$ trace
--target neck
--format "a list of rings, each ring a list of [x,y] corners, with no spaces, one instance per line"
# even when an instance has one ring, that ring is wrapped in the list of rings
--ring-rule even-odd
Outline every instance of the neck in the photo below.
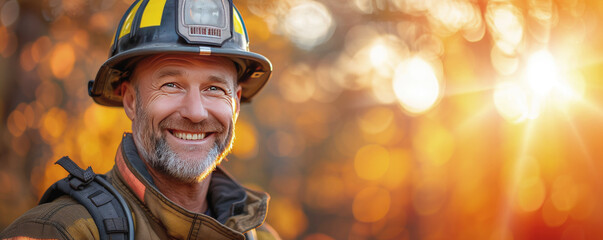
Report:
[[[145,161],[144,162],[158,190],[168,199],[189,211],[197,213],[203,213],[207,211],[208,207],[207,198],[206,198],[208,191],[211,178],[211,173],[206,176],[205,178],[200,181],[191,183],[187,182],[183,182],[158,171],[154,169]]]

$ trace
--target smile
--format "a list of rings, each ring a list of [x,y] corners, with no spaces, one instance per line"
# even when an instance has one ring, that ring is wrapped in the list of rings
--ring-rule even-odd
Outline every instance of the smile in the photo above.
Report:
[[[175,131],[171,131],[172,135],[180,139],[187,140],[201,140],[205,138],[206,137],[206,133],[195,133]]]

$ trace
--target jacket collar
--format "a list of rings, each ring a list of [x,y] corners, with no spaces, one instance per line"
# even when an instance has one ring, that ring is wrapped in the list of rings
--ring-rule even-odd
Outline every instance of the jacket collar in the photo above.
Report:
[[[261,225],[265,219],[269,197],[266,193],[258,192],[243,188],[219,166],[212,174],[207,198],[212,217],[205,214],[190,212],[165,197],[155,186],[152,179],[140,157],[133,140],[131,133],[125,133],[115,158],[117,171],[126,184],[146,209],[151,213],[152,219],[165,226],[168,234],[181,239],[194,239],[198,236],[218,234],[230,239],[243,237],[242,233],[246,232]]]

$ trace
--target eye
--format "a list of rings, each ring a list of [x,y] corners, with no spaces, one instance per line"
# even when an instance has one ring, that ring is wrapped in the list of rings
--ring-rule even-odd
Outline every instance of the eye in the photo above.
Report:
[[[176,86],[176,84],[174,83],[166,83],[161,86],[164,87],[175,88]]]
[[[221,88],[216,86],[211,86],[207,89],[210,91],[221,91],[225,92],[226,91]]]

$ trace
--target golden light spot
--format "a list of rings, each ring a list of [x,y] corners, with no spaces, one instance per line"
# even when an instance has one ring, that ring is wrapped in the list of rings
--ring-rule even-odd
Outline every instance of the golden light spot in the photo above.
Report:
[[[385,62],[388,52],[388,51],[387,47],[382,44],[375,44],[370,50],[370,59],[372,64],[376,67],[382,66],[381,65]]]
[[[510,75],[514,74],[517,70],[519,66],[519,57],[514,55],[509,55],[505,53],[499,48],[497,46],[493,46],[490,55],[490,59],[495,70],[502,75]]]
[[[537,177],[526,177],[519,182],[517,186],[517,196],[516,200],[519,207],[522,211],[528,212],[532,212],[538,210],[542,205],[546,196],[546,189],[543,182],[541,178]]]
[[[362,190],[354,197],[353,206],[353,214],[355,219],[361,222],[375,222],[383,218],[388,213],[390,206],[391,200],[389,191],[385,189],[378,187],[367,187]]]
[[[57,108],[52,107],[42,118],[41,124],[42,124],[40,131],[42,138],[48,143],[52,143],[56,141],[63,133],[67,126],[67,114],[64,110]]]
[[[396,68],[394,76],[393,85],[394,91],[403,108],[412,114],[419,114],[427,111],[433,107],[440,98],[441,92],[440,82],[436,75],[435,71],[431,65],[421,58],[416,57],[403,62]]]
[[[239,159],[248,159],[252,158],[256,156],[258,152],[257,136],[257,132],[253,126],[250,123],[240,118],[236,124],[235,131],[235,140],[232,153]]]
[[[10,31],[3,26],[0,26],[0,53],[3,57],[7,58],[11,56],[16,52],[19,43],[16,35],[14,32]]]
[[[9,114],[7,122],[7,127],[9,131],[13,136],[18,137],[22,135],[26,129],[27,127],[27,121],[26,117],[22,112],[18,110],[15,110]]]
[[[95,129],[99,132],[107,133],[106,132],[112,133],[114,132],[119,134],[125,131],[131,131],[131,122],[124,112],[123,108],[109,108],[95,104],[91,104],[85,111],[83,116],[85,120],[84,123],[87,129]]]
[[[26,71],[30,71],[33,70],[36,65],[36,63],[33,59],[32,57],[31,44],[27,44],[29,45],[24,46],[21,52],[19,60],[20,60],[20,65],[22,69]]]
[[[88,32],[87,32],[83,30],[78,30],[73,36],[73,37],[72,41],[79,47],[84,50],[88,49],[90,38]]]
[[[398,126],[397,122],[394,121],[393,123],[388,125],[383,131],[375,133],[369,133],[362,131],[362,135],[364,142],[369,143],[380,144],[385,146],[394,145],[400,144],[405,141],[406,136],[404,130],[404,126]]]
[[[393,190],[398,188],[408,178],[412,168],[411,163],[411,159],[409,150],[405,149],[394,149],[390,151],[390,162],[389,167],[386,172],[382,178],[381,182],[389,189]]]
[[[561,211],[569,211],[575,206],[579,196],[579,190],[577,187],[577,185],[570,176],[564,175],[558,177],[554,182],[551,191],[551,195],[550,197],[555,208]]]
[[[73,69],[75,61],[75,53],[73,48],[70,44],[66,43],[59,43],[54,47],[50,57],[50,65],[52,73],[56,78],[63,79],[70,75]]]
[[[19,18],[20,12],[20,8],[19,1],[15,0],[11,0],[4,2],[3,0],[0,4],[0,23],[4,26],[9,26],[16,22]]]
[[[354,90],[359,90],[368,87],[372,80],[372,75],[367,73],[373,69],[369,61],[368,51],[360,51],[357,53],[339,55],[338,59],[334,63],[333,68],[331,71],[330,76],[339,87],[343,89]]]
[[[304,102],[310,100],[314,93],[316,89],[316,85],[315,78],[311,69],[309,65],[304,64],[300,64],[295,66],[287,68],[283,74],[282,79],[278,85],[282,96],[286,99],[292,102],[297,103]]]
[[[271,36],[271,32],[266,23],[263,19],[257,16],[251,15],[245,17],[245,22],[247,29],[248,34],[250,34],[250,39],[252,39],[255,41],[264,41],[268,40]]]
[[[48,36],[42,36],[36,40],[32,46],[31,52],[32,58],[36,63],[40,62],[42,59],[46,58],[52,49],[52,42]]]
[[[473,7],[471,3],[464,1],[442,1],[437,4],[433,4],[433,5],[429,10],[430,15],[429,16],[436,20],[439,25],[433,26],[437,32],[443,35],[449,35],[458,31],[463,28],[471,21],[475,14],[474,13],[475,9]]]
[[[103,159],[99,157],[102,156],[102,146],[108,143],[101,143],[98,138],[99,138],[98,134],[94,131],[87,131],[83,130],[78,133],[77,140],[77,145],[79,146],[80,158],[84,164],[88,165],[97,161],[103,161]]]
[[[558,210],[550,200],[546,200],[542,208],[542,217],[544,221],[547,226],[552,227],[557,227],[563,225],[566,221],[568,217],[568,212]]]
[[[410,54],[409,48],[405,42],[400,40],[398,36],[387,34],[381,34],[374,37],[367,46],[363,47],[357,54],[358,57],[360,55],[368,57],[368,61],[371,65],[372,70],[378,76],[386,78],[391,80],[395,69],[399,63],[408,58]]]
[[[487,9],[485,16],[489,27],[497,46],[507,54],[513,54],[522,40],[524,32],[523,17],[520,11],[509,2],[488,2]]]
[[[430,121],[423,121],[418,127],[412,141],[413,145],[419,154],[420,160],[434,165],[435,166],[440,166],[448,162],[455,150],[455,143],[454,136],[443,126],[439,123]]]
[[[292,7],[291,7],[281,23],[285,34],[299,47],[303,49],[311,49],[316,46],[321,44],[326,41],[332,36],[336,24],[330,11],[323,3],[310,0],[294,2]]]
[[[373,98],[382,104],[390,104],[396,102],[397,99],[394,91],[391,86],[392,84],[392,77],[385,77],[378,75],[373,75],[371,83],[371,87]],[[375,69],[380,69],[379,67]],[[393,70],[392,73],[393,75]]]
[[[272,198],[270,204],[269,219],[272,219],[271,224],[283,239],[296,239],[300,234],[306,230],[308,223],[307,217],[302,210],[302,208],[299,204],[288,199]]]
[[[357,175],[361,178],[368,180],[375,180],[381,178],[385,174],[388,169],[390,160],[390,155],[388,150],[383,147],[379,145],[374,144],[372,145],[368,145],[363,147],[357,151],[356,156],[354,160],[354,165]]]
[[[363,114],[358,117],[358,123],[360,127],[363,131],[367,133],[374,134],[381,132],[388,128],[388,127],[392,122],[394,118],[393,112],[389,108],[383,107],[375,107],[371,108]]]
[[[477,42],[483,39],[485,35],[486,31],[486,25],[482,17],[482,13],[479,7],[475,4],[470,4],[473,9],[469,18],[463,29],[463,32],[462,32],[464,39],[470,42]]]
[[[546,28],[549,29],[555,25],[558,19],[558,11],[555,9],[556,7],[553,1],[549,0],[528,0],[529,6],[529,15],[541,25]],[[543,36],[538,39],[543,39],[549,36]]]
[[[105,32],[113,30],[114,25],[113,27],[112,23],[111,18],[108,14],[103,12],[99,12],[92,15],[89,19],[89,25],[91,29],[97,29],[100,31]],[[113,39],[110,40],[113,41]]]

